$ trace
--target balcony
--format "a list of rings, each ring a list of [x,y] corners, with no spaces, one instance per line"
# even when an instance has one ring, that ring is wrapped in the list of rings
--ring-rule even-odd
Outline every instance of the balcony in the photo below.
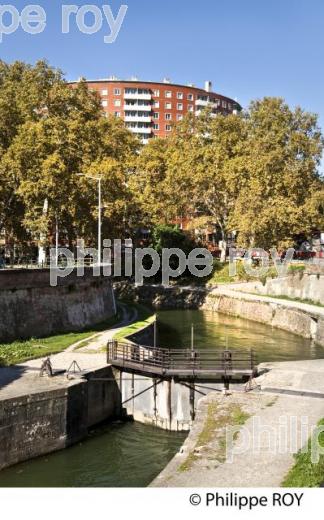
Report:
[[[151,123],[151,117],[149,116],[141,116],[135,115],[137,116],[125,116],[124,119],[125,122],[133,122],[138,123],[136,122],[145,123]]]
[[[211,103],[210,102],[209,100],[202,100],[198,99],[195,101],[195,105],[198,106],[206,107],[207,106]]]
[[[128,131],[129,130],[134,133],[139,134],[146,134],[148,135],[152,133],[152,128],[150,127],[141,127],[135,126],[137,127],[128,127]]]
[[[150,101],[152,99],[152,95],[149,93],[137,93],[139,92],[133,93],[126,93],[125,91],[124,95],[124,99],[137,100],[148,100]]]
[[[147,111],[151,112],[152,108],[152,107],[150,104],[146,105],[140,105],[136,104],[132,105],[126,103],[124,106],[124,110],[127,111]]]
[[[196,116],[200,116],[203,112],[202,110],[196,110],[195,113]],[[208,115],[210,115],[210,117],[214,118],[218,115],[217,114],[216,112],[212,112]]]

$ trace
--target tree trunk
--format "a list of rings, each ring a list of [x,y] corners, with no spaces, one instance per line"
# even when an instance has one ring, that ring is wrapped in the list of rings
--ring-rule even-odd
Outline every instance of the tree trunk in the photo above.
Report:
[[[221,263],[225,263],[226,261],[226,260],[227,242],[224,240],[223,239],[220,243],[221,254],[220,259]]]

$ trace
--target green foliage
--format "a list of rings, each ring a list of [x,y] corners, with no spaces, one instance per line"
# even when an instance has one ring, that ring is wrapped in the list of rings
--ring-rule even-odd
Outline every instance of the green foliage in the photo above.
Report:
[[[104,118],[99,96],[89,90],[82,80],[72,87],[65,82],[62,72],[41,61],[32,66],[21,62],[9,64],[0,61],[0,232],[5,229],[8,237],[25,244],[42,239],[45,245],[50,245],[57,215],[60,231],[72,245],[77,237],[83,237],[89,246],[95,243],[97,228],[97,185],[92,179],[78,176],[80,172],[102,177],[103,210],[103,235],[113,237],[133,235],[138,228],[176,222],[179,218],[188,217],[194,222],[217,227],[223,240],[222,257],[223,261],[229,235],[236,230],[238,245],[285,248],[293,243],[294,236],[300,233],[307,234],[324,225],[324,184],[318,172],[323,146],[323,137],[318,127],[317,116],[298,108],[292,109],[280,98],[266,98],[252,102],[246,113],[211,116],[208,109],[198,118],[189,113],[177,126],[168,139],[153,139],[144,148],[121,121],[113,117]],[[160,242],[181,244],[181,233],[158,229],[154,247],[161,248]],[[48,213],[43,215],[44,200],[48,200]],[[183,239],[182,246],[189,247],[189,242]]]
[[[309,234],[313,228],[321,228],[324,224],[324,183],[318,172],[323,146],[323,137],[318,127],[317,116],[303,111],[299,107],[292,109],[280,98],[265,98],[252,103],[244,114],[226,116],[219,114],[211,119],[208,111],[196,119],[189,114],[176,128],[168,140],[157,140],[143,150],[136,165],[133,181],[135,191],[141,194],[138,199],[147,214],[151,213],[153,222],[169,222],[177,217],[189,215],[193,218],[206,218],[218,228],[225,243],[229,235],[235,230],[238,244],[245,247],[257,246],[267,249],[273,246],[284,248],[293,244],[295,235],[300,233]]]
[[[193,249],[196,245],[190,236],[182,231],[178,226],[165,224],[161,224],[154,227],[152,231],[152,247],[161,255],[163,248],[178,248],[187,254]]]
[[[254,281],[257,279],[250,275],[245,271],[243,262],[239,261],[236,262],[236,276],[230,276],[229,271],[229,263],[224,264],[215,259],[212,275],[208,278],[208,285],[226,284],[236,282],[242,281],[243,282]],[[267,273],[266,278],[273,278],[279,275],[274,267],[270,267]]]
[[[310,439],[307,446],[307,448],[304,454],[301,450],[295,457],[295,466],[289,471],[282,484],[283,487],[288,487],[292,488],[297,487],[320,487],[324,481],[324,457],[321,453],[319,463],[312,463],[311,459],[312,451],[312,442],[317,442],[317,440]],[[322,431],[318,437],[319,446],[323,449],[324,447],[324,432]],[[324,418],[317,423],[319,427],[324,427]]]
[[[78,176],[79,172],[95,175],[101,174],[104,212],[103,219],[103,234],[125,228],[125,214],[132,215],[134,207],[131,193],[126,187],[130,168],[139,147],[138,141],[125,127],[122,121],[112,117],[104,118],[99,97],[88,90],[86,84],[81,81],[72,88],[64,80],[61,72],[51,68],[44,62],[38,62],[34,67],[17,61],[9,66],[0,61],[0,232],[4,227],[8,235],[18,239],[39,239],[44,234],[45,245],[49,243],[49,234],[53,232],[57,214],[60,231],[67,235],[70,244],[81,235],[90,246],[95,241],[96,231],[97,184],[92,180]],[[44,200],[48,200],[48,212],[44,216],[42,211]]]

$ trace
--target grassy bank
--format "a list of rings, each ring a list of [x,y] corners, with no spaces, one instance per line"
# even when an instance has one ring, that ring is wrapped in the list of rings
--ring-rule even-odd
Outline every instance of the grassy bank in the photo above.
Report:
[[[320,303],[310,299],[295,298],[283,295],[279,296],[270,294],[267,294],[263,296],[265,296],[270,297],[276,299],[289,301],[293,302],[297,302],[307,304],[313,305],[319,307],[324,307],[324,305]]]
[[[46,356],[61,352],[70,346],[80,341],[85,340],[95,334],[110,328],[119,321],[120,317],[119,312],[117,315],[101,323],[85,329],[81,331],[55,335],[53,336],[36,339],[35,337],[28,340],[22,340],[9,343],[4,343],[0,344],[0,366],[8,366],[23,362],[28,360]]]
[[[324,455],[320,455],[319,462],[314,464],[311,460],[312,448],[312,438],[308,442],[307,449],[304,453],[300,451],[295,456],[296,462],[285,478],[284,482],[282,484],[283,487],[320,487],[324,482]],[[323,449],[324,447],[324,431],[322,431],[318,437],[319,446]],[[319,421],[318,426],[324,429],[324,419]]]
[[[137,318],[135,322],[125,327],[114,335],[114,339],[119,341],[124,339],[129,336],[143,329],[153,323],[155,319],[155,314],[152,314],[152,310],[151,310],[143,305],[137,303],[123,302],[128,304],[127,305],[130,310],[133,309],[137,312]]]

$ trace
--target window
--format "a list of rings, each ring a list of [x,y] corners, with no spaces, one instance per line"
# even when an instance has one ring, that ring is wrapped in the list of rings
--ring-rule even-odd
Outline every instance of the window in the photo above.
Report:
[[[172,96],[172,92],[170,91],[165,91],[165,97],[167,98],[171,98]]]
[[[227,108],[227,104],[226,101],[223,101],[222,104],[223,108]]]
[[[171,125],[166,125],[165,129],[166,129],[167,132],[171,132],[172,128]]]
[[[189,112],[193,112],[193,105],[188,105],[188,110]]]
[[[160,102],[158,101],[153,101],[153,105],[155,108],[159,108],[160,106]]]
[[[165,105],[165,109],[171,110],[172,108],[172,103],[170,102],[166,102]]]
[[[121,117],[121,113],[120,112],[116,112],[114,113],[115,117],[121,118],[119,117]]]
[[[177,120],[180,121],[183,119],[183,115],[181,114],[177,114]]]
[[[172,119],[172,115],[170,113],[166,113],[165,115],[165,119],[167,120],[171,120]]]
[[[108,90],[106,89],[102,89],[101,92],[102,97],[103,96],[107,96],[108,94]]]
[[[182,103],[178,103],[177,106],[177,110],[181,110],[179,111],[183,110],[183,104]]]
[[[156,112],[154,113],[153,114],[153,118],[155,119],[159,119],[159,114],[160,113]]]
[[[117,99],[119,100],[114,100],[114,106],[119,107],[121,106],[121,100]]]
[[[183,99],[183,93],[181,92],[177,92],[177,99]]]
[[[156,97],[160,97],[160,91],[158,90],[153,90],[153,95]]]
[[[120,89],[119,88],[115,88],[114,91],[114,95],[119,96],[120,94]]]
[[[108,103],[107,100],[102,100],[102,102],[101,102],[103,107],[107,107]]]
[[[193,94],[188,94],[187,99],[190,101],[194,100],[193,99]]]
[[[153,127],[154,130],[159,130],[159,124],[154,124]]]

